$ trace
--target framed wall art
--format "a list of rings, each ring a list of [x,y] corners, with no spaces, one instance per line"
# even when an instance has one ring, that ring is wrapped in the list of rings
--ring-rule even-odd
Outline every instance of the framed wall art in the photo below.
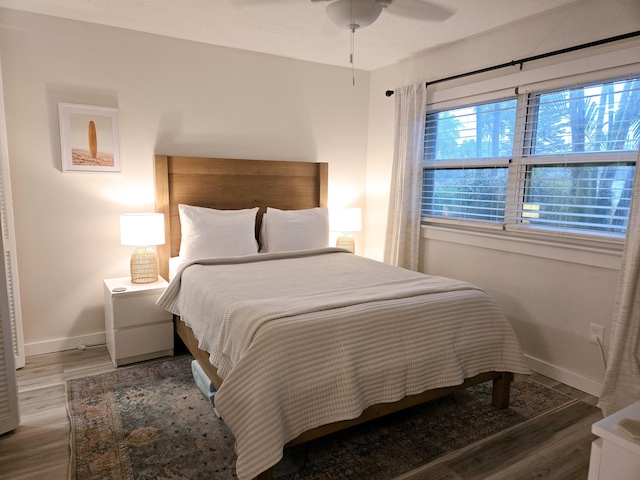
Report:
[[[118,115],[118,110],[114,108],[62,103],[58,103],[58,107],[62,160],[62,168],[64,172],[72,171],[87,172],[121,172],[121,166]]]

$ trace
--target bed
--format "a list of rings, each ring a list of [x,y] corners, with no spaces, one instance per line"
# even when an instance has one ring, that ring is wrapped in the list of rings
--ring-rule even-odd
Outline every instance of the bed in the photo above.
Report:
[[[294,252],[270,252],[231,258],[206,258],[185,263],[172,273],[171,283],[160,303],[174,313],[176,332],[218,390],[215,406],[236,437],[237,477],[268,479],[285,446],[298,444],[487,381],[493,381],[493,404],[499,408],[508,408],[510,383],[514,373],[528,373],[518,342],[506,319],[486,293],[472,285],[438,277],[431,277],[375,262],[336,248],[317,248]],[[267,207],[289,211],[311,211],[327,205],[328,165],[323,163],[155,156],[156,210],[165,214],[166,244],[158,248],[161,275],[168,280],[170,260],[180,254],[181,230],[179,204],[219,210],[257,209],[252,232],[257,242],[260,237],[262,219]],[[416,313],[420,308],[429,314],[430,327]],[[427,345],[430,335],[437,345]]]

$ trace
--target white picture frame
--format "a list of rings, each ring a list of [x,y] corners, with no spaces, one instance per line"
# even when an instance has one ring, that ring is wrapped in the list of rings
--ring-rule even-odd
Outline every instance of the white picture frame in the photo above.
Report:
[[[64,103],[59,103],[58,107],[62,161],[62,172],[98,172],[121,173],[120,141],[119,134],[118,109],[114,108]]]

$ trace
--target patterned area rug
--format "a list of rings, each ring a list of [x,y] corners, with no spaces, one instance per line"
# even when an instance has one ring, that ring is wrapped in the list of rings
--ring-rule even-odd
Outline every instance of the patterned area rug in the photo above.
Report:
[[[223,422],[216,417],[211,404],[196,387],[191,374],[189,355],[168,360],[119,369],[113,372],[69,381],[67,387],[68,405],[72,428],[70,478],[79,480],[100,479],[210,479],[223,480],[236,478],[233,436]],[[307,479],[390,479],[533,417],[572,402],[570,397],[533,381],[525,379],[512,383],[511,407],[501,412],[491,406],[491,383],[482,384],[457,394],[445,397],[309,443],[285,450],[285,458],[275,467],[275,478],[284,480]]]

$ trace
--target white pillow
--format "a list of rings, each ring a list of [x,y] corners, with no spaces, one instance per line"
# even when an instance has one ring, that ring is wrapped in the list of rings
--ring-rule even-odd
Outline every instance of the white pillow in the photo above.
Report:
[[[179,204],[179,213],[181,225],[181,236],[180,255],[185,261],[205,258],[239,256],[256,254],[258,247],[255,237],[255,219],[259,208],[236,210],[220,210]]]
[[[288,251],[305,250],[328,247],[329,238],[329,218],[327,206],[301,210],[281,210],[269,207],[262,219],[261,239],[263,243],[262,248],[266,253]]]

